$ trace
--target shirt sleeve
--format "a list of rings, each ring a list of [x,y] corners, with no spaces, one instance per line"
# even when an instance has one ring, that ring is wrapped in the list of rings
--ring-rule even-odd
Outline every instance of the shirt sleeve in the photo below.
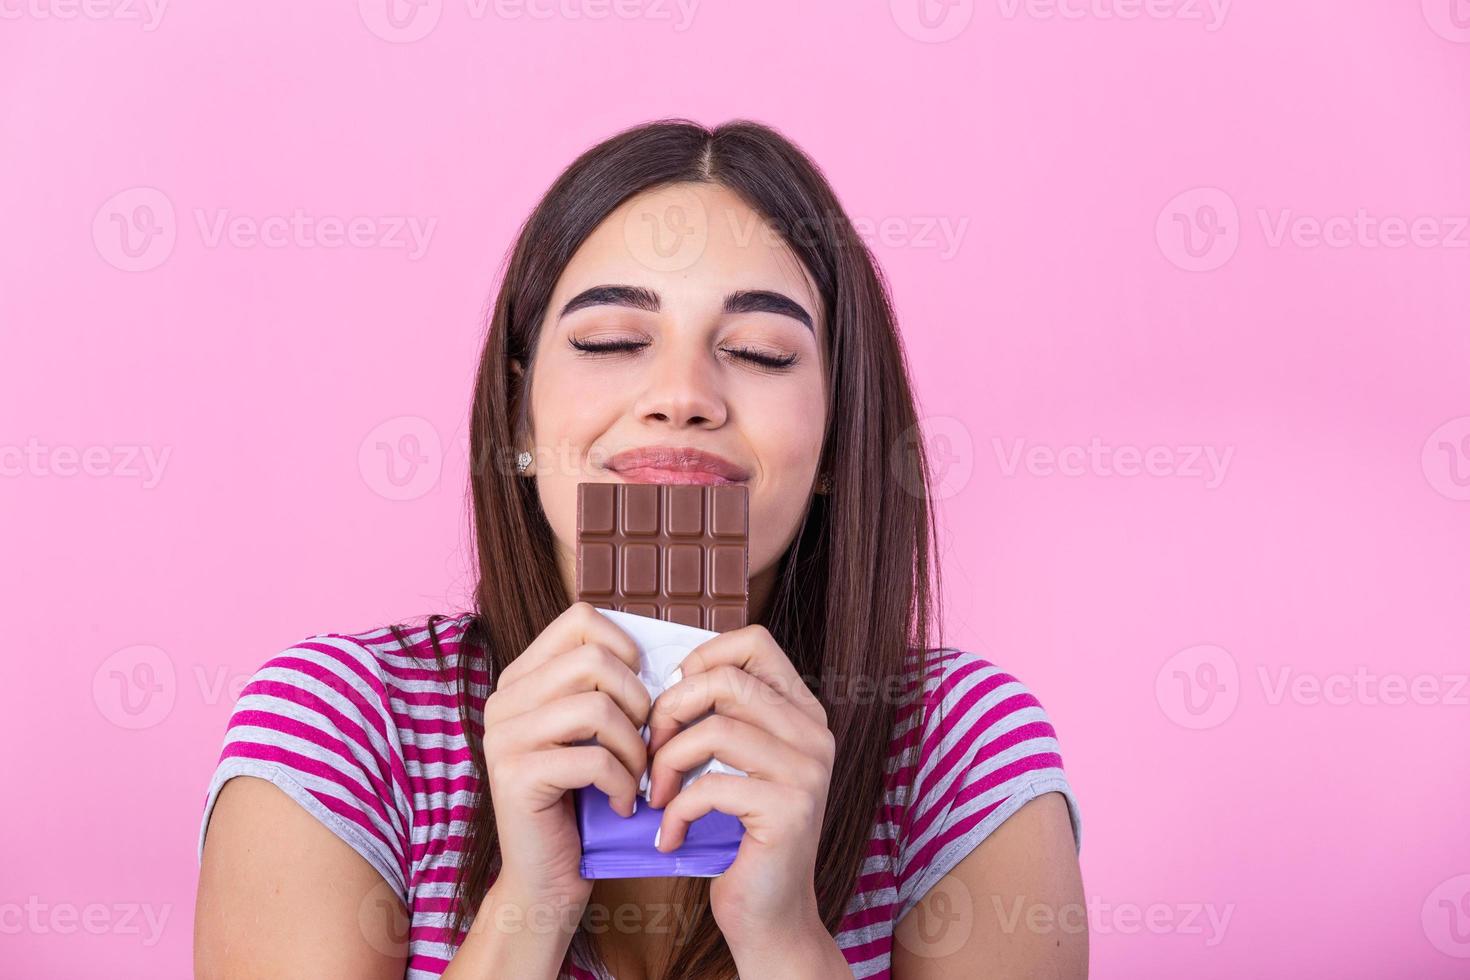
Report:
[[[382,665],[370,651],[347,637],[318,634],[271,658],[253,674],[238,700],[227,725],[222,752],[208,786],[198,841],[197,860],[201,863],[209,819],[220,790],[234,776],[247,775],[265,779],[281,789],[363,857],[408,904],[412,812],[401,743],[389,704]]]
[[[1081,819],[1078,803],[1064,772],[1056,734],[1039,700],[1019,681],[973,653],[947,649],[937,654],[925,679],[921,747],[911,790],[898,834],[898,920],[1000,824],[1029,801],[1050,791],[1064,796],[1078,853],[1081,846]]]

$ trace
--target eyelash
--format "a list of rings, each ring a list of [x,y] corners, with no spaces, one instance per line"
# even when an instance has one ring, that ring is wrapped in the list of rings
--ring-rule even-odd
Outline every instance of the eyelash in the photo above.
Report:
[[[734,348],[727,351],[762,367],[774,370],[783,370],[793,365],[799,357],[794,353],[779,357],[765,354],[750,348]],[[647,345],[636,341],[614,341],[597,344],[588,343],[574,338],[569,338],[569,345],[576,350],[593,355],[605,355],[636,350]]]

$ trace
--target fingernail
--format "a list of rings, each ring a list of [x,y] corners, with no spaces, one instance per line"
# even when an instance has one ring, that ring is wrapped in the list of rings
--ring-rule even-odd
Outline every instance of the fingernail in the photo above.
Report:
[[[637,813],[638,809],[638,797],[636,794],[633,798],[632,808],[632,812],[630,816]]]
[[[660,843],[661,833],[661,825],[656,832],[654,840],[654,846],[657,851]]]

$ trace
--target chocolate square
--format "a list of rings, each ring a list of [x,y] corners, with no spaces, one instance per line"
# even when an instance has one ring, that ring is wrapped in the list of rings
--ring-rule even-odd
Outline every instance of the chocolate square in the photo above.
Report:
[[[577,599],[601,607],[721,632],[746,626],[748,610],[748,488],[740,483],[708,486],[683,484],[580,483],[578,487]]]

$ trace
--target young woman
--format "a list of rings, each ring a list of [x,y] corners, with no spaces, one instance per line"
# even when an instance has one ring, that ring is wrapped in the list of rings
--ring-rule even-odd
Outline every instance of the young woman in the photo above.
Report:
[[[314,635],[264,664],[245,689],[232,717],[201,821],[195,964],[198,977],[641,978],[1086,977],[1087,937],[1079,868],[1080,818],[1044,708],[1018,680],[972,653],[939,645],[929,478],[891,304],[869,253],[815,165],[773,129],[742,121],[714,129],[674,120],[632,128],[587,151],[558,178],[520,231],[492,313],[475,386],[471,428],[473,519],[479,569],[475,613],[353,634]],[[719,634],[683,661],[683,679],[653,704],[636,678],[637,652],[625,632],[574,596],[576,484],[585,481],[746,483],[749,496],[750,626]],[[713,809],[739,816],[746,830],[734,863],[718,878],[583,879],[571,789],[595,784],[629,814],[646,767],[661,820],[659,849],[678,849],[689,823]],[[715,755],[748,776],[707,774],[680,791],[680,775]]]

